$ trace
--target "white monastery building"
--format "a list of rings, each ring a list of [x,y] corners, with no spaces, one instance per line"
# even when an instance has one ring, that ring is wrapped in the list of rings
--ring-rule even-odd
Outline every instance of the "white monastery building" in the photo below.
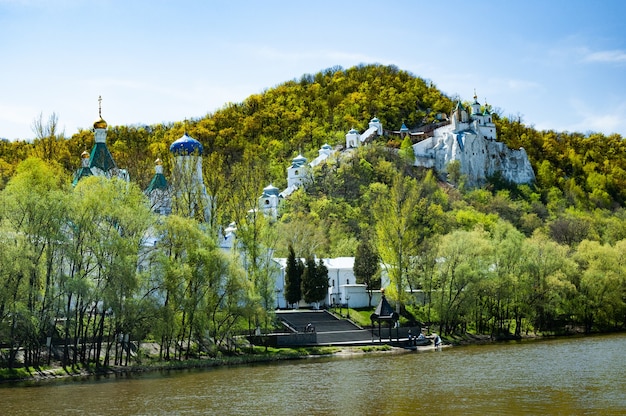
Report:
[[[489,107],[485,104],[483,112],[475,94],[469,113],[465,107],[459,102],[451,115],[451,120],[450,124],[435,129],[433,135],[413,145],[415,160],[414,165],[429,168],[434,168],[440,177],[446,177],[448,164],[454,161],[460,162],[460,174],[465,175],[467,186],[478,186],[484,183],[489,176],[499,173],[508,181],[519,184],[533,182],[535,178],[534,172],[524,149],[514,150],[510,149],[503,143],[497,141],[496,130]]]

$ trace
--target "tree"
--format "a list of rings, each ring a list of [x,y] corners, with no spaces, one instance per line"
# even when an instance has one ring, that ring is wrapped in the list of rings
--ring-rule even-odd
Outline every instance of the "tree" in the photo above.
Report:
[[[366,285],[369,299],[369,307],[371,307],[372,295],[373,290],[380,287],[380,267],[378,254],[370,243],[368,238],[362,238],[357,246],[354,262],[354,273],[357,283],[364,284]]]
[[[64,244],[63,226],[66,222],[67,183],[57,164],[49,164],[37,158],[28,158],[18,166],[17,173],[9,182],[1,194],[0,203],[2,210],[0,216],[6,227],[7,237],[20,247],[19,257],[12,261],[13,274],[10,286],[16,290],[10,302],[12,308],[17,308],[11,313],[12,325],[10,331],[21,331],[20,343],[25,343],[25,362],[30,365],[38,361],[41,340],[52,332],[51,322],[55,312],[53,302],[56,297],[56,280],[61,271],[57,265],[62,259],[61,251]]]
[[[58,163],[66,169],[72,169],[71,158],[63,132],[58,132],[58,117],[56,113],[52,113],[49,117],[47,122],[44,122],[42,112],[33,122],[32,129],[35,134],[35,138],[33,145],[32,156],[39,158],[51,164]]]
[[[315,259],[309,256],[306,260],[305,268],[303,272],[301,281],[303,298],[308,304],[316,303],[324,299],[327,294],[328,284],[328,271],[321,258],[318,264],[316,264]]]
[[[435,283],[435,290],[439,293],[435,303],[439,319],[439,325],[442,333],[447,334],[459,329],[466,324],[469,317],[473,301],[476,297],[477,284],[489,274],[489,260],[490,248],[486,233],[479,230],[469,232],[460,230],[450,233],[443,237],[439,248],[438,256],[442,259],[437,271]]]
[[[301,284],[301,280],[304,267],[301,260],[297,258],[292,246],[289,246],[289,251],[285,273],[285,298],[287,303],[292,305],[297,303],[302,299]]]
[[[417,227],[415,226],[414,209],[419,199],[416,180],[397,173],[387,194],[382,194],[377,198],[374,211],[375,225],[378,238],[378,251],[390,277],[391,284],[389,294],[397,300],[396,311],[400,315],[402,305],[405,301],[406,278],[411,258],[416,254],[416,246],[419,241],[419,235]]]
[[[410,166],[415,162],[415,154],[412,145],[412,141],[409,134],[407,134],[402,141],[399,153],[402,159]]]
[[[626,239],[613,246],[605,245],[592,241],[584,240],[579,245],[574,257],[577,262],[582,273],[578,282],[578,291],[576,312],[578,319],[584,323],[586,332],[590,332],[595,327],[602,330],[608,330],[619,327],[619,322],[623,323],[626,310],[625,296],[625,279],[626,265],[623,259],[623,249],[626,245]]]
[[[143,276],[138,271],[139,250],[143,239],[150,225],[151,215],[146,197],[136,184],[126,182],[118,178],[108,179],[101,177],[89,177],[80,181],[74,190],[76,209],[72,214],[74,219],[86,228],[86,233],[80,236],[88,241],[87,252],[72,253],[72,258],[82,264],[86,264],[82,259],[87,258],[91,266],[88,270],[78,270],[80,288],[90,288],[72,311],[72,300],[68,301],[68,311],[74,314],[73,343],[78,344],[80,339],[86,339],[86,335],[96,338],[94,357],[97,365],[100,365],[100,351],[103,346],[107,346],[104,363],[108,364],[112,346],[115,346],[116,361],[121,364],[121,356],[117,349],[120,336],[130,337],[136,317],[129,314],[133,309],[127,307],[142,285],[140,280]],[[83,325],[85,313],[98,329],[91,335]],[[90,223],[81,222],[83,214],[90,218]],[[76,236],[72,236],[71,241],[77,241]],[[129,345],[125,338],[125,346]]]

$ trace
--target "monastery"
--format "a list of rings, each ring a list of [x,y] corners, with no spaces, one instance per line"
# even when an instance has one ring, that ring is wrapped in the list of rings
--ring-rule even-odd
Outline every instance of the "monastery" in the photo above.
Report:
[[[482,111],[475,95],[469,111],[459,102],[450,117],[450,122],[439,123],[425,135],[423,130],[412,132],[403,124],[397,133],[401,135],[426,136],[414,144],[415,166],[435,169],[439,177],[446,178],[449,164],[458,160],[461,174],[465,176],[467,185],[478,186],[484,183],[489,176],[499,173],[507,180],[516,183],[530,183],[536,178],[524,149],[511,150],[503,143],[497,141],[495,125],[487,104]],[[161,159],[155,161],[155,174],[145,191],[154,212],[163,215],[171,214],[174,199],[191,216],[202,216],[208,222],[212,200],[205,188],[202,175],[203,144],[186,133],[170,145],[169,150],[175,160],[171,183],[164,177]],[[346,135],[345,147],[326,144],[319,149],[317,157],[310,162],[300,154],[294,158],[287,170],[287,188],[281,191],[271,184],[264,188],[258,200],[258,209],[271,218],[278,219],[280,203],[295,191],[313,180],[312,169],[344,151],[365,146],[377,137],[383,136],[385,132],[379,118],[373,118],[363,134],[352,128]],[[370,303],[365,284],[357,284],[353,271],[354,257],[323,259],[329,273],[329,287],[327,297],[320,304],[325,305],[349,305],[353,307],[366,307]],[[118,167],[106,145],[106,134],[107,124],[101,116],[101,98],[99,98],[99,119],[93,124],[95,141],[91,153],[83,152],[81,166],[75,173],[73,184],[88,176],[118,177],[129,182],[128,172]],[[276,307],[287,307],[284,295],[286,259],[274,257]],[[219,243],[222,250],[231,250],[236,242],[236,224],[230,224],[224,231]],[[372,303],[378,303],[380,294],[375,292]],[[147,244],[152,245],[156,244],[156,238],[148,238]],[[383,288],[389,280],[383,276]]]
[[[517,150],[510,149],[503,143],[497,141],[496,130],[488,105],[484,106],[483,112],[475,94],[474,101],[468,111],[459,101],[451,116],[450,124],[435,129],[432,136],[414,144],[413,149],[415,157],[414,165],[434,169],[442,177],[446,177],[448,173],[448,166],[451,162],[458,161],[460,166],[460,173],[465,176],[467,186],[479,186],[485,183],[487,178],[498,173],[507,181],[519,184],[530,183],[535,180],[535,175],[524,148]]]
[[[508,148],[504,143],[497,141],[496,131],[489,105],[485,104],[483,112],[475,94],[469,110],[459,101],[449,117],[450,121],[437,123],[434,129],[426,128],[427,133],[422,129],[413,132],[403,123],[399,131],[391,132],[402,136],[409,135],[418,137],[417,142],[413,144],[414,166],[434,169],[441,179],[446,180],[448,176],[448,165],[453,162],[459,162],[460,174],[464,176],[466,185],[472,187],[483,185],[489,177],[499,174],[507,181],[518,184],[531,183],[535,180],[535,175],[524,147],[517,150]],[[310,163],[300,154],[293,159],[291,164],[287,169],[287,188],[282,191],[270,184],[259,198],[259,209],[272,218],[278,218],[280,200],[288,197],[297,189],[313,180],[312,169],[340,151],[326,144],[319,150],[319,156]],[[368,128],[362,134],[353,128],[346,134],[344,150],[365,146],[377,137],[383,136],[385,132],[379,119],[375,117],[369,123]]]

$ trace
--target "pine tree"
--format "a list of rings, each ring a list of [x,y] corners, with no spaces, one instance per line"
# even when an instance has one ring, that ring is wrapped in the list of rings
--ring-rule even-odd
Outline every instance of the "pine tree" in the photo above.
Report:
[[[288,304],[296,304],[302,299],[301,284],[301,280],[303,272],[303,266],[301,260],[296,258],[293,247],[290,244],[286,267],[285,280],[285,298]]]
[[[302,276],[302,291],[305,302],[310,303],[316,303],[321,301],[327,296],[328,280],[328,271],[321,258],[316,265],[315,258],[308,257],[306,261],[306,267]]]

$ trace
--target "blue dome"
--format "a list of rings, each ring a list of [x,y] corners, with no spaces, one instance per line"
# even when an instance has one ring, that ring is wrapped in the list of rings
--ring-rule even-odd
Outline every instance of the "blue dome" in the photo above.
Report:
[[[180,138],[172,143],[169,148],[170,152],[176,155],[192,155],[197,153],[197,155],[202,155],[203,151],[203,147],[201,143],[191,137],[186,133]]]

